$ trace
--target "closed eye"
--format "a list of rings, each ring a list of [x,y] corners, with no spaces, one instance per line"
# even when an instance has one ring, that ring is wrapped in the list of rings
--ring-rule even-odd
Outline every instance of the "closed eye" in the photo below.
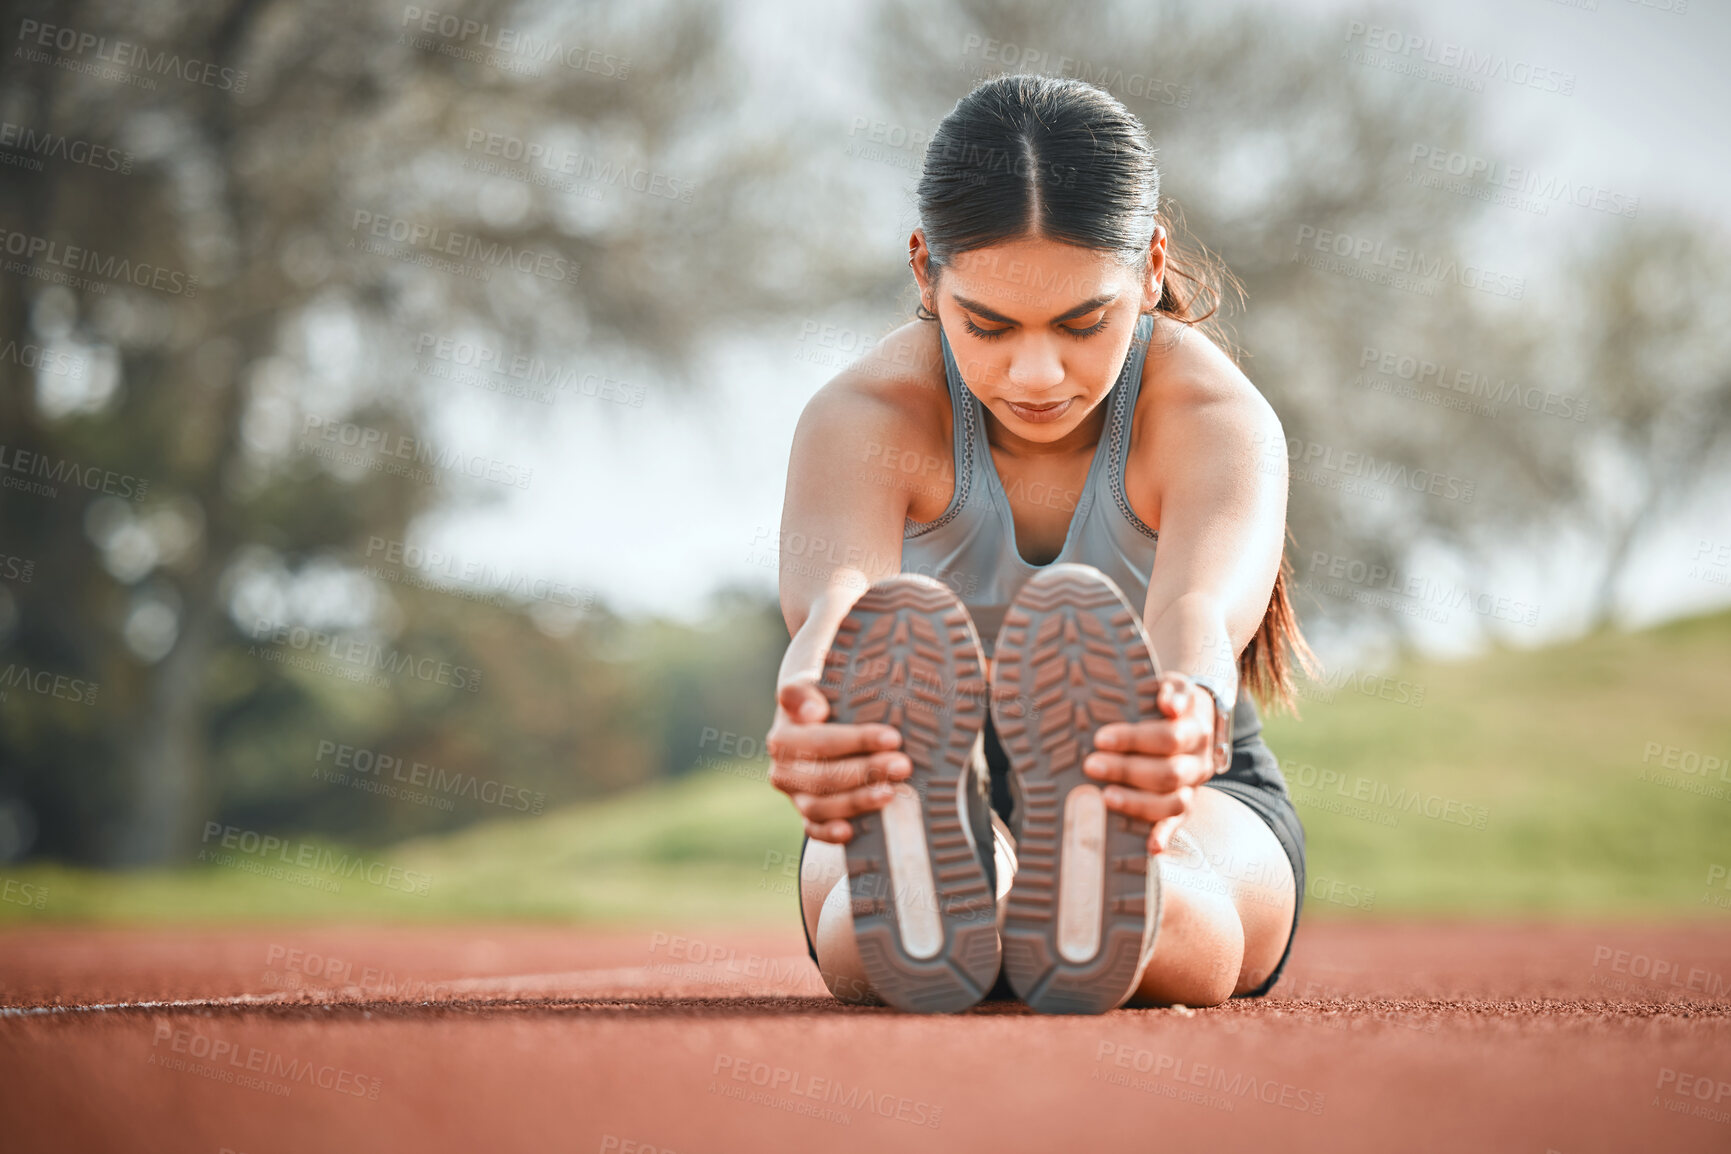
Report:
[[[973,319],[964,313],[962,318],[964,326],[970,334],[987,340],[999,338],[1009,332],[1010,328],[985,329],[976,324]],[[1084,338],[1095,335],[1106,328],[1110,317],[1104,315],[1094,324],[1082,329],[1077,329],[1067,325],[1057,326],[1064,332],[1075,337]]]
[[[1077,337],[1086,337],[1091,336],[1103,330],[1107,325],[1109,317],[1103,313],[1101,319],[1093,325],[1083,329],[1076,329],[1066,325],[1061,327],[1070,334]]]

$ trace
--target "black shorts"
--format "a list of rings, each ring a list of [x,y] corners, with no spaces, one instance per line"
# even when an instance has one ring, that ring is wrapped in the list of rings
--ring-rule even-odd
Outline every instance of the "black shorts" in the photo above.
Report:
[[[1276,758],[1263,740],[1260,717],[1249,694],[1241,694],[1234,709],[1232,762],[1228,770],[1206,783],[1204,787],[1218,789],[1245,804],[1267,823],[1289,859],[1295,881],[1295,905],[1292,926],[1280,960],[1263,985],[1234,997],[1258,997],[1266,995],[1278,981],[1290,956],[1305,892],[1305,834]],[[991,809],[1008,823],[1012,804],[1009,789],[1009,764],[987,713],[984,750],[990,777]],[[810,956],[816,965],[817,957],[800,901],[801,917]],[[976,829],[976,843],[991,845],[989,833]],[[801,841],[800,868],[803,873],[803,860],[807,838]],[[988,876],[996,874],[988,861]]]

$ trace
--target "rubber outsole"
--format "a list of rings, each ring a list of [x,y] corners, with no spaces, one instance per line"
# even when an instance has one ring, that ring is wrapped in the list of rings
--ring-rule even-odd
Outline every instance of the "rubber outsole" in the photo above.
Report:
[[[1019,810],[1018,867],[1008,897],[1002,943],[1004,968],[1012,989],[1025,1003],[1042,1013],[1102,1013],[1121,1005],[1133,993],[1160,919],[1160,887],[1146,849],[1151,823],[1110,812],[1105,815],[1104,868],[1098,873],[1098,950],[1086,960],[1069,961],[1061,947],[1059,910],[1065,841],[1064,818],[1073,789],[1099,786],[1080,769],[1100,725],[1163,717],[1156,703],[1158,668],[1142,624],[1116,584],[1092,567],[1066,563],[1051,566],[1026,582],[1009,607],[996,641],[991,705],[995,726],[1008,759]]]
[[[911,1012],[957,1012],[979,1003],[991,988],[1001,966],[994,895],[972,840],[961,790],[976,739],[985,725],[987,690],[982,644],[964,605],[946,585],[920,574],[899,574],[872,584],[844,618],[825,658],[820,688],[830,703],[831,720],[848,724],[881,723],[896,726],[913,767],[909,784],[917,798],[933,890],[917,909],[904,908],[922,888],[894,878],[884,812],[853,817],[853,837],[845,845],[854,933],[868,981],[887,1005]],[[932,956],[916,957],[907,946],[918,923],[929,928],[932,912],[932,901],[943,940]]]

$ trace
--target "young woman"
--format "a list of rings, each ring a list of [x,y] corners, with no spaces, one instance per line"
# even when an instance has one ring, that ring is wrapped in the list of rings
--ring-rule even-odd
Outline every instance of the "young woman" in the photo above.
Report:
[[[774,783],[804,817],[800,904],[811,955],[837,998],[921,1010],[959,1010],[1004,987],[1044,1012],[1100,1012],[1122,1004],[1207,1005],[1268,992],[1287,960],[1304,889],[1304,834],[1248,694],[1292,704],[1289,650],[1310,660],[1285,593],[1286,477],[1282,427],[1266,400],[1201,328],[1220,303],[1220,273],[1174,246],[1160,211],[1156,155],[1141,124],[1110,94],[1078,81],[1019,74],[981,83],[940,123],[926,152],[909,260],[921,294],[918,315],[812,397],[794,434],[782,530],[781,602],[791,635],[768,739]]]

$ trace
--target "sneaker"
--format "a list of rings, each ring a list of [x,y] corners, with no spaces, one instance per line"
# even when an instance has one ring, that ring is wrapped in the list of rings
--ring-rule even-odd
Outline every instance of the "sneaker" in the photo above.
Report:
[[[884,809],[852,819],[853,838],[845,845],[854,933],[865,973],[875,992],[890,1006],[912,1012],[955,1012],[982,1001],[998,974],[1000,955],[992,880],[976,842],[978,780],[973,768],[988,708],[984,653],[968,610],[947,585],[919,574],[900,574],[873,583],[843,619],[825,659],[820,688],[828,700],[833,722],[882,723],[898,728],[913,771]]]
[[[1160,880],[1146,849],[1151,823],[1106,810],[1101,786],[1081,771],[1100,725],[1162,717],[1156,703],[1158,668],[1141,621],[1116,584],[1090,565],[1053,564],[1027,581],[1009,606],[995,645],[991,704],[995,729],[1009,760],[1018,866],[1008,897],[1003,932],[1003,963],[1010,985],[1025,1002],[1042,1013],[1101,1013],[1125,1003],[1140,982],[1160,919]]]

